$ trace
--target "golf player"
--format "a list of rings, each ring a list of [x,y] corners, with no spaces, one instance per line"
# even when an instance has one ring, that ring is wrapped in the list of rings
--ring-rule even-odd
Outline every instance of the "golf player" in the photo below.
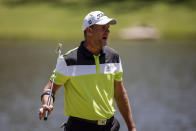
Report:
[[[118,53],[113,49],[107,46],[107,40],[110,32],[109,27],[117,23],[115,19],[107,17],[103,12],[99,11],[93,11],[86,15],[83,22],[84,39],[77,48],[73,49],[69,51],[65,54],[60,56],[58,59],[54,75],[53,73],[50,80],[43,90],[43,93],[41,97],[42,102],[42,106],[39,111],[39,118],[42,119],[47,109],[49,113],[53,110],[54,97],[57,90],[62,86],[64,86],[64,93],[65,115],[69,117],[64,129],[66,131],[118,131],[120,127],[118,120],[114,116],[115,111],[114,104],[114,98],[120,112],[124,119],[127,125],[128,131],[136,131],[136,129],[132,115],[129,100],[124,87],[122,80],[123,68],[122,70],[121,60]],[[50,106],[47,106],[47,102],[53,78],[54,78],[54,81]]]

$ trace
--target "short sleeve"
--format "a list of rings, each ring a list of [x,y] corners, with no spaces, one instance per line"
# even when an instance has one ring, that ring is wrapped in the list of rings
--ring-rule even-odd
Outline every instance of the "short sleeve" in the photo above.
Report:
[[[67,71],[68,73],[67,65],[65,61],[63,56],[61,56],[57,59],[57,63],[56,68],[53,72],[53,73],[50,78],[51,82],[52,81],[54,77],[54,83],[58,85],[64,85],[69,78],[70,77],[66,74],[68,74]]]
[[[116,68],[114,80],[118,81],[122,81],[123,72],[122,65],[120,57],[119,58],[119,63],[116,63]]]

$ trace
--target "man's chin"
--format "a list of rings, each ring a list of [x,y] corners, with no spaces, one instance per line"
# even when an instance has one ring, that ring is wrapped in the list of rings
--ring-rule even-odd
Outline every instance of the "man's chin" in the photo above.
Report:
[[[100,46],[104,47],[105,46],[107,45],[107,40],[100,40],[99,42]]]
[[[105,39],[102,43],[103,46],[106,46],[107,45],[107,41]]]

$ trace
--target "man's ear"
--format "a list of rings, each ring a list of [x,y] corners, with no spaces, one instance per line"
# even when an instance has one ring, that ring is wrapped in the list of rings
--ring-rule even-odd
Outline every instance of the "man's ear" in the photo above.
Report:
[[[86,28],[86,32],[88,35],[92,35],[93,29],[89,27]]]

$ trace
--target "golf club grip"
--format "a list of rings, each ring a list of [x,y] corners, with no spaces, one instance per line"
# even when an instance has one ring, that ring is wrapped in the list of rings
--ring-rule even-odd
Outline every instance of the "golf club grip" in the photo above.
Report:
[[[48,110],[46,110],[44,118],[45,122],[46,121],[48,116]]]

